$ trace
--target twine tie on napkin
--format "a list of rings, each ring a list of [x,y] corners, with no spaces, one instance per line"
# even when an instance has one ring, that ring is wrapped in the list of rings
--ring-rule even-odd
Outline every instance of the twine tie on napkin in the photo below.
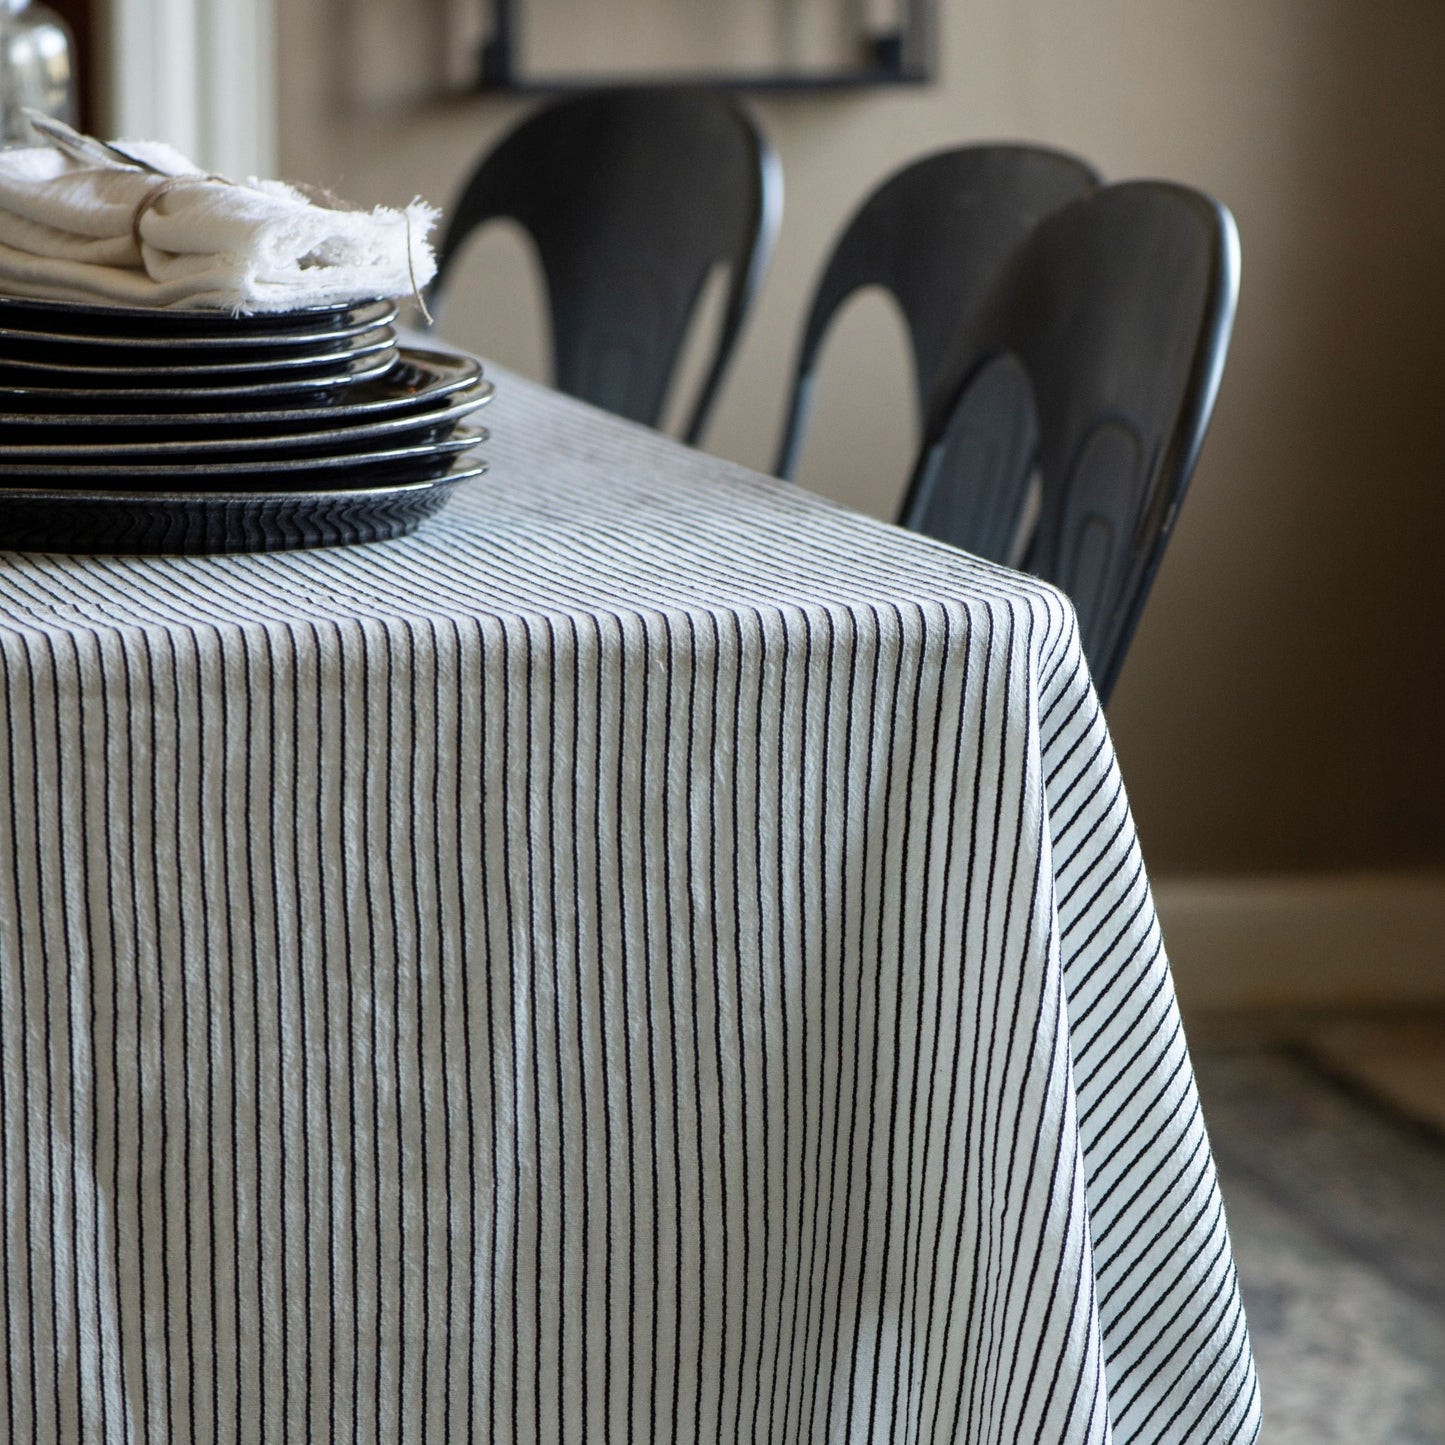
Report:
[[[165,178],[147,192],[136,207],[132,221],[131,232],[134,245],[138,254],[143,252],[142,221],[152,207],[169,192],[180,186],[194,183],[198,180],[227,183],[224,178],[214,175],[204,177],[172,176]]]

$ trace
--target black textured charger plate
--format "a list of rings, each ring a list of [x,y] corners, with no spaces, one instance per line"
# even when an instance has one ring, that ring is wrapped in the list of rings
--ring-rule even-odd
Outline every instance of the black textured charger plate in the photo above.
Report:
[[[78,554],[182,554],[260,552],[344,545],[387,540],[409,534],[447,502],[457,483],[484,473],[486,464],[474,458],[439,458],[429,475],[389,480],[370,487],[240,492],[176,490],[171,492],[95,489],[0,488],[0,548]]]

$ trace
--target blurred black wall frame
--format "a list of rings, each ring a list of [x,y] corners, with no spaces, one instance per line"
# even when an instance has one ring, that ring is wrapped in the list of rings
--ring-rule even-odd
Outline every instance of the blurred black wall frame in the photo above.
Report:
[[[481,0],[490,13],[490,27],[480,55],[480,88],[535,92],[554,92],[608,85],[691,83],[774,90],[808,90],[927,82],[934,73],[935,0]]]

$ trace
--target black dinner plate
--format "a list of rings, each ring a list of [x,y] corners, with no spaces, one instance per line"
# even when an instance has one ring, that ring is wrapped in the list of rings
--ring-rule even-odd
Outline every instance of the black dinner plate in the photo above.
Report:
[[[377,440],[404,437],[418,442],[442,439],[462,418],[491,400],[492,383],[480,380],[474,387],[451,394],[435,406],[376,417],[369,414],[337,418],[338,424],[318,428],[277,425],[273,418],[257,432],[248,427],[216,435],[214,431],[178,437],[159,426],[144,436],[129,430],[118,441],[109,433],[84,432],[77,438],[76,429],[63,427],[42,434],[26,433],[24,441],[10,441],[11,433],[0,428],[0,481],[9,471],[27,469],[35,463],[61,463],[89,466],[104,464],[130,465],[140,460],[161,462],[240,457],[256,453],[279,455],[291,452],[345,455],[364,450]]]
[[[349,329],[363,330],[395,319],[396,302],[377,298],[283,311],[233,314],[218,308],[174,309],[72,302],[0,295],[0,329],[32,335],[42,333],[70,340],[109,340],[123,343],[127,339],[159,345],[190,344],[194,338],[213,335],[225,338],[232,344],[249,341],[263,344],[267,335],[297,340],[298,334],[319,336]]]
[[[105,448],[88,455],[79,453],[35,455],[0,463],[0,490],[10,490],[40,483],[58,487],[95,486],[145,487],[150,489],[185,478],[204,488],[208,483],[223,489],[230,480],[240,483],[233,490],[249,490],[259,479],[272,480],[324,472],[365,473],[466,450],[487,439],[486,429],[465,427],[449,423],[445,437],[428,431],[397,436],[383,433],[349,447],[312,450],[306,447],[259,449],[236,458],[224,454],[185,458],[166,450],[138,451],[121,460],[109,460]]]
[[[475,458],[435,456],[418,474],[381,477],[372,484],[342,488],[290,487],[236,491],[178,488],[162,491],[111,488],[0,487],[0,549],[90,554],[184,554],[270,551],[383,541],[409,534],[447,502],[458,483],[484,474],[487,464]]]
[[[97,354],[0,343],[0,377],[22,384],[77,388],[104,388],[156,382],[162,384],[183,378],[190,385],[223,384],[229,380],[244,381],[249,374],[278,373],[322,367],[341,369],[353,358],[375,356],[398,347],[394,328],[386,324],[356,335],[343,347],[332,345],[267,352],[258,356],[249,352],[241,359],[231,359],[228,353],[147,352],[125,361],[101,360]]]
[[[154,416],[157,412],[214,411],[219,399],[256,407],[301,394],[343,389],[383,376],[394,364],[397,356],[389,349],[370,356],[343,358],[336,367],[279,374],[261,371],[240,382],[228,379],[221,385],[209,385],[203,373],[197,385],[77,387],[12,384],[7,377],[0,384],[0,411],[13,412],[34,409],[56,415],[97,411],[139,411]]]
[[[212,435],[219,429],[239,434],[264,435],[274,428],[291,430],[335,427],[346,419],[379,418],[396,413],[419,411],[480,385],[491,395],[491,383],[482,381],[482,365],[469,356],[412,348],[400,348],[395,365],[375,379],[298,400],[282,397],[274,407],[171,413],[95,411],[72,413],[12,405],[0,390],[0,442],[87,442],[108,435],[122,441],[142,427],[168,439]]]

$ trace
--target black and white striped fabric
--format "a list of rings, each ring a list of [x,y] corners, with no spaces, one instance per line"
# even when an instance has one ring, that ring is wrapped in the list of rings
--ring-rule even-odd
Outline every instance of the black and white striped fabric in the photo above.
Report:
[[[18,1442],[790,1442],[1241,1441],[1258,1433],[1259,1398],[1215,1176],[1133,825],[1066,602],[1049,590],[504,377],[491,419],[493,470],[413,539],[366,548],[235,559],[0,558],[0,949],[0,1439]]]

